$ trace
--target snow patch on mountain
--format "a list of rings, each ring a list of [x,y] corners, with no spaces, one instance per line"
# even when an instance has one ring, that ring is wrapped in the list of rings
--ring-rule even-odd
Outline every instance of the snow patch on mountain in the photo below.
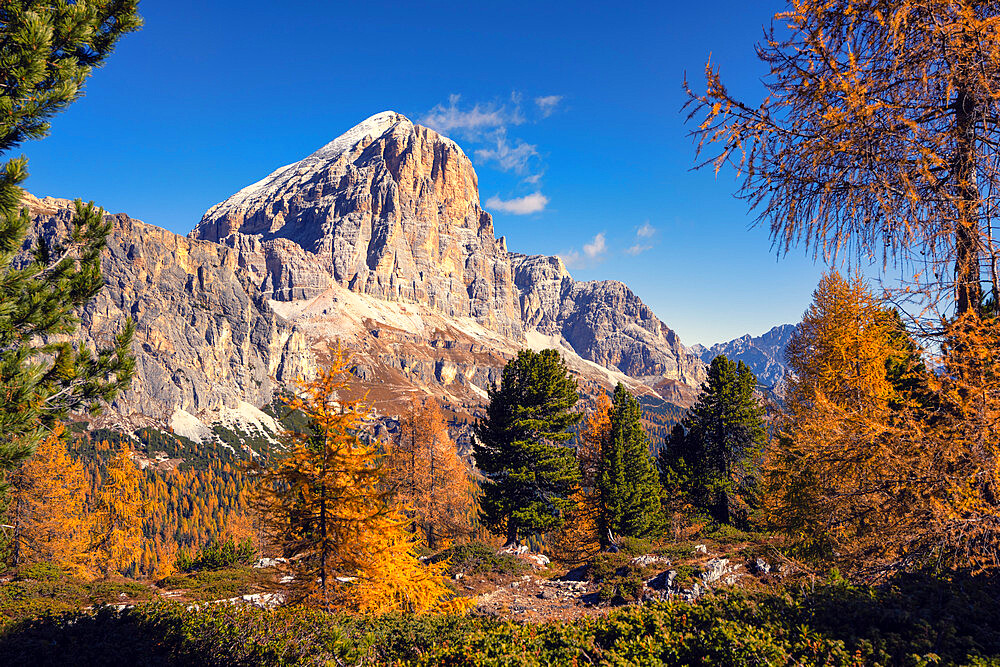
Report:
[[[716,344],[709,348],[699,345],[688,348],[694,354],[697,348],[701,348],[700,357],[705,363],[710,363],[717,356],[722,355],[731,360],[743,361],[754,373],[763,386],[778,387],[790,372],[785,360],[785,348],[796,330],[796,325],[785,324],[774,327],[760,336],[754,338],[748,334],[730,341]]]
[[[181,408],[177,408],[171,415],[168,421],[168,425],[172,432],[178,435],[200,444],[213,440],[215,437],[211,428],[196,417]]]
[[[396,112],[389,110],[371,116],[301,160],[279,168],[261,180],[240,190],[224,201],[217,204],[208,210],[205,217],[213,217],[225,212],[249,208],[267,199],[275,192],[291,185],[304,185],[313,179],[316,173],[335,161],[362,142],[370,143],[387,134],[395,132],[407,134],[413,132],[413,124],[408,118]],[[457,143],[446,137],[438,135],[442,142],[452,147],[464,155]]]

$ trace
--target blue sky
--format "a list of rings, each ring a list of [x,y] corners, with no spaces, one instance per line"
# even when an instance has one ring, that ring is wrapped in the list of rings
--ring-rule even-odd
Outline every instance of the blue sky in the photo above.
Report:
[[[22,146],[30,161],[29,191],[40,196],[80,197],[185,235],[207,208],[280,166],[299,159],[374,113],[391,109],[446,130],[471,156],[479,174],[481,197],[511,250],[565,256],[577,279],[618,279],[628,284],[686,344],[715,342],[799,320],[823,269],[799,251],[778,259],[763,228],[754,228],[745,204],[734,198],[734,174],[691,170],[695,155],[682,115],[684,73],[697,83],[710,54],[732,90],[756,102],[763,69],[752,48],[780,2],[650,3],[301,2],[284,5],[256,0],[203,2],[144,0],[145,29],[125,38],[112,58],[88,83],[86,96],[54,120],[51,137]]]

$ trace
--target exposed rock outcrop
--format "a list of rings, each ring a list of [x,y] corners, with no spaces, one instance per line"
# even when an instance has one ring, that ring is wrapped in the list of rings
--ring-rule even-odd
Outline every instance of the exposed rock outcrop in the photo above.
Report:
[[[276,300],[311,298],[325,291],[332,282],[384,300],[418,303],[454,317],[470,317],[503,334],[516,337],[521,334],[520,320],[513,306],[511,281],[504,240],[495,238],[491,216],[480,208],[477,176],[469,159],[454,142],[391,111],[373,116],[304,159],[280,169],[210,209],[190,236],[239,248],[262,280],[261,288]]]
[[[760,336],[754,338],[748,334],[730,341],[716,344],[707,349],[702,346],[696,346],[701,349],[689,348],[690,352],[697,353],[707,365],[717,356],[724,355],[729,359],[743,361],[754,373],[762,385],[769,387],[779,387],[790,372],[785,359],[785,349],[796,330],[796,325],[786,324],[774,327]]]
[[[239,253],[214,243],[191,240],[118,213],[101,262],[107,286],[82,309],[78,339],[89,346],[108,346],[130,316],[137,326],[133,348],[137,361],[137,376],[129,389],[115,402],[114,414],[136,424],[151,419],[165,424],[177,408],[192,413],[215,412],[243,401],[259,406],[271,401],[275,382],[289,381],[303,370],[305,340],[291,328],[284,325],[270,309],[239,264]],[[25,200],[35,222],[26,250],[40,233],[49,238],[64,237],[74,214],[73,202],[47,197],[40,200],[27,194]]]
[[[670,329],[623,283],[616,281],[573,281],[559,257],[529,256],[511,253],[511,262],[522,318],[526,329],[536,329],[544,334],[560,336],[582,357],[609,368],[614,368],[631,377],[652,381],[665,378],[696,386],[705,379],[705,367],[703,362],[684,348],[675,332]]]
[[[136,321],[137,380],[111,412],[136,424],[144,419],[180,424],[198,438],[203,431],[192,420],[223,414],[241,414],[270,402],[279,386],[312,374],[337,340],[353,350],[356,376],[381,414],[396,414],[411,395],[432,394],[465,419],[481,408],[504,363],[522,347],[558,347],[588,393],[623,382],[636,392],[687,405],[704,376],[705,367],[631,290],[618,281],[574,282],[559,258],[508,253],[504,239],[495,237],[491,216],[480,207],[476,174],[469,159],[453,141],[389,111],[370,118],[306,158],[283,168],[210,209],[187,239],[119,213],[102,260],[107,287],[82,313],[81,341],[89,345],[106,344],[130,316]],[[63,235],[72,216],[70,201],[27,197],[37,234]]]

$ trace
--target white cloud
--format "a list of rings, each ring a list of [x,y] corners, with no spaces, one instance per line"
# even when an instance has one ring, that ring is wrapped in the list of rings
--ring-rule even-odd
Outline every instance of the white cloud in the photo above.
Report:
[[[557,254],[568,268],[586,268],[604,260],[607,248],[605,231],[595,235],[593,239],[588,243],[584,244],[582,253],[574,249]]]
[[[626,254],[634,256],[638,255],[652,248],[652,244],[646,244],[636,243],[625,250]]]
[[[533,98],[539,113],[530,113],[530,122],[521,110],[525,95],[515,90],[507,98],[495,98],[492,102],[463,105],[461,95],[450,94],[447,103],[439,103],[417,119],[418,123],[468,143],[469,153],[482,163],[492,163],[502,171],[513,172],[524,177],[523,182],[538,188],[544,169],[544,164],[536,144],[531,144],[518,137],[509,137],[508,130],[529,122],[533,123],[552,114],[561,101],[563,96],[553,95]]]
[[[495,148],[476,149],[475,156],[484,162],[495,161],[503,171],[513,171],[517,173],[523,173],[527,168],[529,160],[533,157],[538,157],[537,146],[529,144],[517,138],[513,147],[507,140],[505,130],[501,130],[496,133],[495,140]]]
[[[560,95],[548,95],[548,96],[535,97],[535,102],[541,113],[543,118],[550,116],[564,97]]]
[[[539,212],[543,210],[550,200],[540,192],[536,192],[523,197],[507,200],[503,200],[498,196],[494,196],[488,199],[485,203],[486,207],[499,211],[516,215],[525,215]]]
[[[574,250],[569,251],[557,254],[557,255],[563,262],[566,267],[572,269],[584,267],[586,263],[584,262],[582,257],[579,252]]]
[[[601,232],[596,235],[590,243],[584,244],[583,249],[584,254],[590,259],[594,260],[601,256],[606,250],[606,240],[605,233]]]
[[[473,137],[486,130],[504,127],[508,123],[518,124],[519,112],[511,116],[503,106],[475,104],[471,109],[461,110],[458,105],[461,95],[451,94],[447,106],[438,104],[417,121],[421,124],[442,133],[448,133],[456,131],[461,134]]]
[[[650,238],[656,234],[656,228],[651,225],[648,220],[641,225],[636,232],[636,238]]]

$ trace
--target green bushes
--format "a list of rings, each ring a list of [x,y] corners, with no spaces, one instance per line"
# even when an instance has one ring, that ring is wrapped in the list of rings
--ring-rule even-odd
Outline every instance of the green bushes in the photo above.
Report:
[[[638,601],[641,597],[646,579],[656,573],[655,568],[635,564],[627,553],[602,553],[589,563],[586,570],[586,577],[599,585],[598,596],[601,602],[621,603]]]
[[[189,572],[205,569],[212,570],[232,567],[241,565],[250,567],[257,558],[257,552],[250,538],[238,543],[231,537],[225,540],[213,540],[202,546],[197,552],[190,552],[186,550],[180,550],[176,558],[175,565],[180,572]]]
[[[524,625],[479,617],[427,616],[354,617],[290,608],[268,611],[251,607],[217,604],[191,609],[177,602],[142,603],[132,610],[46,616],[7,625],[0,631],[0,655],[13,664],[108,664],[292,665],[301,664],[384,665],[515,665],[527,667],[572,664],[619,665],[869,665],[1000,665],[1000,586],[988,579],[956,576],[949,578],[907,577],[880,588],[857,587],[841,582],[775,594],[727,592],[706,596],[696,603],[671,602],[633,606],[571,622]]]
[[[73,611],[92,605],[109,604],[149,599],[152,594],[148,586],[130,580],[102,580],[91,582],[72,576],[54,564],[42,562],[30,565],[17,572],[8,583],[0,585],[0,619],[8,621]]]
[[[506,553],[498,554],[496,548],[483,542],[473,541],[468,543],[460,544],[447,549],[431,560],[437,562],[445,559],[449,561],[448,573],[453,576],[459,573],[467,575],[489,573],[495,573],[503,575],[518,574],[527,570],[528,566],[514,555]]]
[[[160,580],[158,584],[161,588],[183,590],[187,599],[198,600],[215,600],[231,598],[258,591],[274,573],[243,567],[241,568],[226,568],[215,570],[201,570],[193,573],[173,575]]]

